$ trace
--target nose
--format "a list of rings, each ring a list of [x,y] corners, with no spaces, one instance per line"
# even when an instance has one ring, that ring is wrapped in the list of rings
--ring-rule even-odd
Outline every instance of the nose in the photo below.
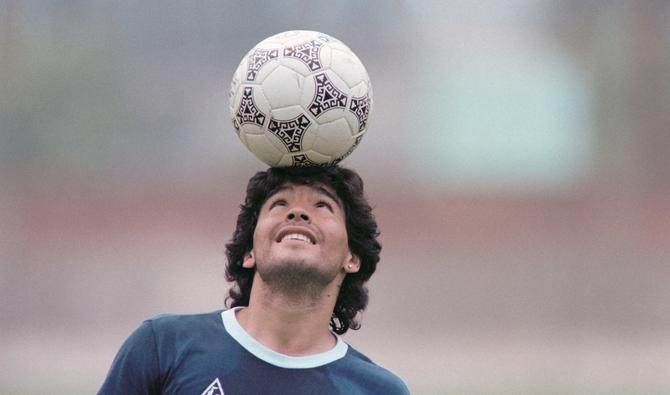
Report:
[[[290,221],[299,221],[310,222],[310,217],[308,213],[303,209],[298,207],[294,207],[289,211],[287,215],[287,219]]]

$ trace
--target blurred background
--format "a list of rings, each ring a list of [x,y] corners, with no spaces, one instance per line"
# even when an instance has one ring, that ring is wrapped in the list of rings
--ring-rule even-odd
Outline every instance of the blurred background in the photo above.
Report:
[[[5,0],[0,2],[0,394],[88,394],[98,389],[121,342],[146,318],[161,313],[194,313],[222,308],[226,291],[224,246],[230,237],[248,178],[265,167],[238,142],[227,112],[227,95],[231,74],[246,51],[266,37],[285,30],[318,30],[335,36],[351,47],[366,65],[376,93],[370,129],[359,148],[342,164],[361,173],[382,231],[383,258],[370,283],[371,299],[360,330],[346,335],[344,339],[405,379],[413,394],[670,394],[670,2],[662,1],[509,0],[505,1],[215,1],[193,2],[125,1],[37,1]]]

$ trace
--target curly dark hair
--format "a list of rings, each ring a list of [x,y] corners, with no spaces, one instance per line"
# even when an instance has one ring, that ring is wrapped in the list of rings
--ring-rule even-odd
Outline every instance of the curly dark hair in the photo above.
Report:
[[[366,308],[368,301],[368,291],[364,285],[375,271],[382,245],[377,240],[379,234],[378,227],[370,206],[364,196],[363,182],[360,176],[352,170],[335,165],[327,167],[271,168],[266,171],[256,173],[249,181],[246,192],[246,197],[237,219],[237,225],[231,240],[226,246],[226,254],[228,261],[226,268],[226,279],[234,283],[225,302],[231,307],[248,306],[255,270],[242,267],[245,255],[252,250],[254,232],[262,205],[274,192],[287,183],[298,185],[324,185],[332,188],[343,203],[350,251],[361,259],[359,272],[346,274],[340,289],[330,323],[331,329],[338,334],[343,334],[349,329],[360,329],[360,324],[356,318],[359,312]]]

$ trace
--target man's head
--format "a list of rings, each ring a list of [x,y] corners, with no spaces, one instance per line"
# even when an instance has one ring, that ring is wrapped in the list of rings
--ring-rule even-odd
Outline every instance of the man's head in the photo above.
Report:
[[[236,283],[229,295],[231,307],[248,305],[254,275],[262,264],[260,275],[273,275],[274,261],[289,261],[310,284],[329,281],[341,273],[345,273],[331,321],[331,327],[337,333],[345,333],[349,327],[356,330],[359,326],[355,319],[357,313],[366,307],[368,298],[364,284],[375,271],[381,247],[377,239],[378,235],[377,224],[363,193],[363,181],[354,171],[334,166],[332,167],[274,168],[258,173],[250,179],[245,200],[238,217],[236,230],[230,243],[226,245],[228,261],[226,272],[227,279]],[[313,262],[322,261],[326,266],[320,266],[316,272]]]

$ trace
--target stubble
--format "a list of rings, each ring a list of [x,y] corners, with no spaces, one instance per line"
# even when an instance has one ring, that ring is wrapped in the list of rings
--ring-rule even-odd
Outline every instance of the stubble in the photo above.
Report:
[[[326,288],[335,280],[337,273],[332,270],[327,270],[300,260],[296,261],[289,261],[278,264],[266,265],[262,268],[258,266],[258,273],[262,280],[267,285],[270,292],[277,295],[281,295],[288,299],[297,303],[311,302],[315,302],[321,299]]]

